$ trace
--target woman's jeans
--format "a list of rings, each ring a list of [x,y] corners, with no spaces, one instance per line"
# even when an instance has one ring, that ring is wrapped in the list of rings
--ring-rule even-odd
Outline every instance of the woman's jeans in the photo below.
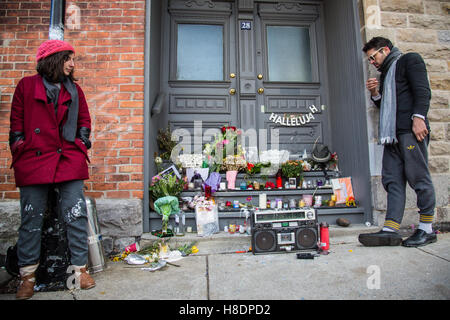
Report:
[[[62,217],[66,225],[68,244],[71,256],[71,265],[82,266],[87,264],[88,254],[87,227],[87,214],[85,198],[83,192],[83,188],[84,184],[82,180],[74,180],[66,182],[55,184],[34,185],[30,186],[20,187],[21,224],[19,230],[19,236],[17,244],[18,263],[20,267],[31,265],[38,264],[40,259],[41,237],[44,215],[47,209],[48,200],[48,196],[50,188],[58,189],[58,216],[60,220]]]

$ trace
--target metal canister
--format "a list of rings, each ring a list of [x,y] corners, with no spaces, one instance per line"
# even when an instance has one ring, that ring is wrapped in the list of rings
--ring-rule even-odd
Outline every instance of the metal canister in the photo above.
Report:
[[[86,197],[87,217],[88,222],[87,224],[88,246],[88,268],[90,272],[94,273],[102,271],[107,267],[105,257],[102,240],[102,236],[100,232],[96,207],[95,199],[90,197]]]

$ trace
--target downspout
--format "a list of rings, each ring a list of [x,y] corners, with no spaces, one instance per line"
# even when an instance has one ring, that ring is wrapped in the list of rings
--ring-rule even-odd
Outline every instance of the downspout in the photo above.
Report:
[[[49,36],[49,40],[64,40],[64,31],[65,9],[65,0],[52,0],[51,3],[50,17]]]
[[[146,0],[145,19],[145,27],[144,62],[144,184],[143,221],[143,232],[146,233],[150,232],[150,221],[149,198],[149,193],[148,189],[150,184],[149,178],[150,172],[150,121],[150,52],[150,33],[152,0]]]

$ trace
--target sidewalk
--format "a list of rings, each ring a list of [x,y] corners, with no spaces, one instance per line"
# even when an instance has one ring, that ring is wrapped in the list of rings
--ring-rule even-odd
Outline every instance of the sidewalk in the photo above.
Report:
[[[360,226],[352,226],[348,228],[330,227],[331,242],[329,255],[321,255],[311,260],[299,260],[294,253],[285,253],[261,255],[234,252],[248,249],[250,245],[250,236],[219,234],[209,239],[203,239],[192,235],[172,240],[188,242],[197,239],[199,251],[174,263],[179,266],[168,265],[164,268],[153,272],[140,270],[141,266],[128,265],[124,262],[108,262],[108,266],[104,271],[92,274],[97,284],[95,288],[85,291],[80,290],[36,293],[31,300],[244,300],[327,300],[331,299],[376,300],[419,299],[450,300],[450,233],[439,233],[437,243],[418,248],[392,247],[364,247],[356,240],[360,232],[371,232],[379,228]],[[0,300],[15,300],[15,294],[0,295]],[[144,235],[141,246],[150,241],[151,236]]]

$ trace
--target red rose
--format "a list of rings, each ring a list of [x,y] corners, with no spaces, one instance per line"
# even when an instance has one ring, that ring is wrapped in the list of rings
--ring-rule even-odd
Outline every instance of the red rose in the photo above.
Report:
[[[275,188],[275,186],[273,182],[271,182],[267,181],[265,185],[265,188]]]
[[[254,167],[254,165],[252,163],[248,163],[247,166],[247,168],[250,172]]]

